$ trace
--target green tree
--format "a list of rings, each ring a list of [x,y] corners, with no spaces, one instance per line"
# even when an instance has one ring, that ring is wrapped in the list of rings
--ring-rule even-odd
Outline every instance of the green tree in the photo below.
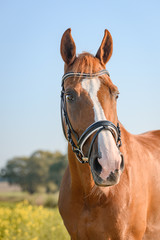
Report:
[[[15,184],[15,183],[21,186],[22,190],[27,191],[31,193],[37,192],[40,187],[42,187],[48,192],[58,190],[63,175],[66,167],[67,165],[67,157],[59,152],[51,153],[52,152],[42,151],[35,151],[30,157],[26,158],[22,157],[23,158],[14,158],[8,161],[5,168],[1,171],[1,176],[5,179],[11,184]]]
[[[59,156],[57,155],[55,159],[57,160],[50,166],[49,170],[48,181],[53,181],[58,187],[59,189],[61,181],[68,163],[67,159],[67,155],[59,155]]]
[[[5,179],[11,184],[17,184],[22,183],[20,184],[23,190],[25,190],[26,186],[25,179],[25,177],[27,173],[27,164],[28,158],[21,157],[23,158],[13,158],[13,159],[8,161],[6,166],[1,172],[1,176]]]

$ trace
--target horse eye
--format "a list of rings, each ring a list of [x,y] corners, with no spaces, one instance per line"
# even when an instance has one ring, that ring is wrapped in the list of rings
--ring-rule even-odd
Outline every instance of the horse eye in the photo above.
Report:
[[[70,94],[66,94],[66,100],[69,101],[73,101],[74,99],[72,95]]]
[[[116,101],[119,97],[119,92],[118,92],[115,97]]]

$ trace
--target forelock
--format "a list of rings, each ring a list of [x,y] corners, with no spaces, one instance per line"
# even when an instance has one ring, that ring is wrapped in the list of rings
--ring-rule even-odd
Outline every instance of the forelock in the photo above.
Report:
[[[91,54],[86,52],[79,54],[74,62],[69,68],[70,69],[65,69],[68,71],[79,72],[83,73],[87,73],[92,74],[90,73],[95,73],[103,69],[103,68],[100,63],[98,59]]]

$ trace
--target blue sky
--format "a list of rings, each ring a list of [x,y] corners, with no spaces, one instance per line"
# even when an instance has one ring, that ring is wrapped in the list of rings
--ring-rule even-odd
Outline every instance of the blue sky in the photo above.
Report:
[[[67,145],[62,133],[60,121],[60,95],[61,77],[63,74],[63,62],[61,58],[59,50],[61,37],[64,31],[71,26],[73,35],[77,48],[77,53],[87,51],[96,54],[104,34],[105,27],[110,31],[113,38],[114,49],[112,58],[106,67],[109,70],[113,83],[118,86],[120,93],[120,97],[118,101],[118,113],[119,119],[129,132],[136,134],[153,129],[160,129],[160,123],[160,54],[160,1],[123,1],[114,0],[112,1],[105,0],[101,1],[72,1],[41,1],[21,0],[7,1],[1,0],[0,3],[0,166],[3,166],[8,159],[17,156],[26,156],[39,149],[53,151],[58,150],[66,152]]]

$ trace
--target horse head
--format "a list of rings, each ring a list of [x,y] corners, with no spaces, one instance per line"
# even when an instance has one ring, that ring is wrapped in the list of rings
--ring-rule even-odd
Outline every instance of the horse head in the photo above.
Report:
[[[94,56],[88,53],[83,53],[76,56],[76,46],[71,35],[71,29],[67,29],[62,36],[61,45],[61,55],[65,63],[64,69],[64,73],[62,84],[61,104],[62,114],[62,123],[65,135],[67,139],[71,144],[73,150],[81,163],[89,163],[92,175],[95,183],[100,186],[110,186],[118,183],[124,167],[124,163],[123,156],[120,151],[120,131],[117,113],[117,100],[119,93],[118,89],[112,82],[108,73],[105,69],[105,65],[109,60],[112,54],[113,47],[113,43],[111,35],[108,30],[105,30],[104,37],[96,55]]]

